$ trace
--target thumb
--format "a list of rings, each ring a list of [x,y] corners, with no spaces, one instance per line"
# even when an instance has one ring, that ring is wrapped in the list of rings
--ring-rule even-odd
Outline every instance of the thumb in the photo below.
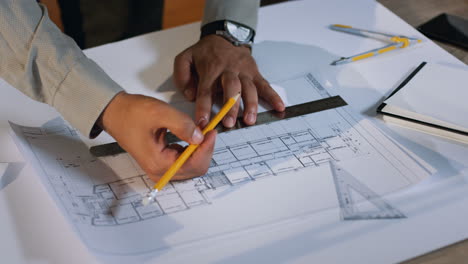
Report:
[[[163,118],[164,122],[162,125],[169,130],[180,139],[187,142],[191,144],[199,144],[203,142],[204,137],[200,128],[196,126],[193,120],[185,113],[181,112],[176,109],[169,106],[169,110],[165,111],[165,115]]]

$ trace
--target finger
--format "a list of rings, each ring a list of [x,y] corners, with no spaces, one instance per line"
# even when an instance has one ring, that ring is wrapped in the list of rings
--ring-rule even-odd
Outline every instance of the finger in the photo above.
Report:
[[[214,129],[205,135],[205,139],[202,144],[200,144],[196,151],[192,155],[182,167],[178,174],[172,179],[176,180],[183,180],[206,174],[210,165],[214,148],[217,133]]]
[[[167,144],[166,139],[167,129],[163,128],[162,129],[158,129],[154,135],[155,141],[155,146],[157,150],[161,151],[165,148]]]
[[[176,109],[165,103],[162,103],[163,105],[157,118],[161,126],[168,129],[175,135],[180,139],[187,142],[191,144],[200,144],[203,140],[203,135],[200,129],[188,115]]]
[[[265,100],[268,103],[277,111],[281,112],[285,110],[285,106],[283,101],[281,98],[265,79],[260,76],[254,79],[254,83],[257,88],[258,94],[258,96]]]
[[[221,77],[221,83],[223,90],[224,98],[224,102],[226,102],[232,97],[236,95],[241,92],[241,82],[237,73],[231,72],[224,72]],[[223,125],[229,128],[234,126],[237,119],[238,111],[240,103],[238,100],[236,103],[226,115],[223,120]]]
[[[200,74],[199,79],[199,84],[197,90],[196,100],[195,115],[195,119],[198,126],[203,127],[207,125],[210,118],[211,111],[213,102],[212,101],[213,93],[216,87],[216,81],[220,73],[220,70],[216,68],[212,68],[207,70]]]
[[[173,144],[168,145],[167,148],[176,150],[176,151],[180,153],[184,151],[187,148],[185,147],[184,147],[178,144],[173,143]]]
[[[190,48],[177,55],[174,61],[174,77],[173,79],[176,86],[183,93],[187,100],[191,101],[195,99],[196,83],[196,78],[195,73],[192,69],[193,65],[192,53]]]
[[[145,170],[150,178],[154,181],[158,181],[169,169],[176,161],[180,155],[186,148],[178,144],[171,144],[168,145],[158,152],[152,155],[148,155],[149,157],[153,157],[152,164],[153,162],[151,169],[148,171]]]
[[[135,155],[131,153],[151,180],[155,181],[159,180],[162,176],[176,159],[178,154],[177,150],[173,149],[167,149],[164,144],[160,143],[165,139],[162,139],[164,133],[157,133],[153,142],[150,140],[141,148],[139,152]]]
[[[163,151],[149,155],[153,158],[151,161],[151,166],[146,169],[144,169],[147,174],[149,178],[156,182],[158,181],[176,160],[179,154],[179,153],[176,149],[170,148],[164,148]]]
[[[182,146],[168,145],[165,137],[168,129],[179,138],[192,144],[200,144],[204,138],[201,131],[189,116],[177,110],[166,103],[160,102],[157,113],[158,117],[159,125],[163,127],[158,129],[152,134],[148,140],[142,140],[145,144],[141,145],[135,158],[150,178],[157,181],[175,161],[183,149]]]
[[[247,125],[251,125],[255,124],[257,115],[258,107],[258,96],[256,88],[253,82],[250,78],[245,77],[241,77],[240,79],[242,87],[242,96],[244,107],[243,120]]]

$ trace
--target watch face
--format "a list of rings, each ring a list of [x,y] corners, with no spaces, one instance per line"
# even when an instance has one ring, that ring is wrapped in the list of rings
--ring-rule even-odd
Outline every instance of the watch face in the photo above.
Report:
[[[241,42],[246,42],[250,40],[251,36],[251,29],[245,27],[228,21],[226,24],[226,28],[229,33],[230,34],[236,39]]]

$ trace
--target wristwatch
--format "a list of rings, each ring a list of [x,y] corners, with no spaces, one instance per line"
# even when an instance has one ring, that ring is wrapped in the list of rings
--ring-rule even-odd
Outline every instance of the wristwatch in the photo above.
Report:
[[[208,35],[215,34],[221,36],[236,46],[242,46],[240,45],[251,47],[253,43],[255,32],[253,29],[242,24],[227,20],[218,20],[220,21],[215,21],[208,24],[202,27],[201,32],[201,38]]]

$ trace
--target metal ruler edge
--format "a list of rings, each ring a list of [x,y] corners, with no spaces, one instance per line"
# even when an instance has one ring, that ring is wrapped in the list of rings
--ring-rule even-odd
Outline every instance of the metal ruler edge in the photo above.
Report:
[[[250,126],[246,125],[243,121],[243,117],[238,117],[235,126],[231,128],[226,128],[220,123],[215,129],[220,133],[234,130],[278,121],[304,115],[322,111],[340,107],[347,105],[343,98],[339,96],[334,96],[287,107],[286,107],[284,112],[278,112],[274,110],[263,112],[257,114],[257,120],[255,124]],[[107,144],[97,145],[90,148],[90,153],[97,157],[115,155],[126,152],[124,149],[119,146],[117,142]],[[173,133],[167,132],[166,139],[169,144],[181,141]]]

